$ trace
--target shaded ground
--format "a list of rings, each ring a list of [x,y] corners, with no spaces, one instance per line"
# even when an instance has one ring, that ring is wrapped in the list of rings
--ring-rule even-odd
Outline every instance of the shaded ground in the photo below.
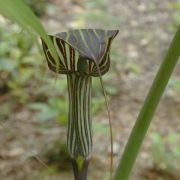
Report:
[[[172,10],[167,7],[170,0],[163,1],[154,0],[149,2],[141,1],[132,1],[112,0],[108,9],[108,13],[110,13],[114,16],[124,17],[119,24],[115,26],[120,29],[118,40],[116,40],[119,50],[123,55],[117,65],[117,72],[120,72],[118,76],[113,79],[115,85],[118,86],[119,93],[110,101],[110,108],[112,113],[115,151],[115,167],[119,156],[123,149],[141,106],[163,57],[173,35],[168,29],[172,22]],[[0,179],[5,180],[30,180],[37,179],[50,180],[63,179],[67,180],[72,179],[72,173],[68,163],[64,166],[60,165],[61,170],[57,172],[48,164],[50,171],[44,167],[43,163],[34,158],[34,155],[39,156],[47,165],[47,153],[53,149],[49,144],[54,147],[52,142],[60,140],[65,143],[65,135],[66,127],[59,128],[55,122],[50,123],[48,131],[41,128],[42,124],[25,108],[18,113],[11,115],[5,124],[6,128],[0,126]],[[174,98],[169,89],[167,89],[148,133],[156,131],[163,135],[172,131],[180,132],[179,120],[180,118],[180,102],[178,98],[180,94],[179,90],[175,93],[177,98]],[[70,27],[74,26],[73,14],[77,13],[81,14],[83,10],[82,1],[67,1],[65,3],[57,1],[53,1],[56,5],[55,9],[49,11],[49,15],[44,19],[44,23],[49,25],[47,27],[51,33],[57,32],[56,29],[65,30]],[[108,134],[95,132],[94,141],[94,150],[92,162],[90,168],[90,180],[99,179],[103,179],[106,175],[108,178],[109,158],[109,139]],[[157,174],[163,174],[168,180],[179,179],[165,174],[163,172],[157,172],[152,169],[152,160],[150,154],[150,143],[149,136],[147,136],[140,153],[131,178],[133,180],[157,180]],[[104,108],[92,121],[100,122],[106,126],[108,121]],[[139,65],[138,73],[134,73],[129,69],[128,62]],[[172,76],[177,78],[180,74],[180,63]],[[63,16],[58,16],[53,11],[58,12],[63,12]]]

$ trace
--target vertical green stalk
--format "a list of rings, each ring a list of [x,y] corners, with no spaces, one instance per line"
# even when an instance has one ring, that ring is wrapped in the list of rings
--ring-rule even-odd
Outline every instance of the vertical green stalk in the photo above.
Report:
[[[161,65],[159,70],[154,80],[150,90],[148,94],[141,110],[137,119],[126,146],[120,162],[116,171],[115,177],[114,180],[128,180],[130,173],[140,148],[149,126],[162,95],[165,89],[169,79],[175,67],[177,62],[180,55],[180,27],[179,27],[170,46],[165,58]]]
[[[80,180],[84,180],[86,179],[85,174],[87,177],[87,171],[89,158],[92,151],[92,125],[90,108],[91,100],[91,76],[86,75],[79,73],[74,73],[72,74],[68,74],[67,77],[68,86],[69,98],[69,116],[68,125],[67,146],[70,154],[72,158],[72,162],[74,171],[75,179]]]
[[[80,169],[79,167],[79,163],[75,160],[72,160],[72,163],[74,175],[74,180],[87,180],[87,173],[89,164],[89,160],[84,160],[82,165]]]

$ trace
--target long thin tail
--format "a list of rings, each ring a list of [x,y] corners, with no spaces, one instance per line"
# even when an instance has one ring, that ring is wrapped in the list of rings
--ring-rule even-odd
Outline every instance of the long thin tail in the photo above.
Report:
[[[103,81],[99,66],[96,62],[96,64],[99,76],[100,82],[102,88],[105,101],[107,111],[108,115],[109,124],[110,140],[111,153],[110,166],[110,180],[112,180],[113,168],[113,138],[112,125],[112,121],[110,111],[108,102],[107,97],[106,91],[105,90]]]

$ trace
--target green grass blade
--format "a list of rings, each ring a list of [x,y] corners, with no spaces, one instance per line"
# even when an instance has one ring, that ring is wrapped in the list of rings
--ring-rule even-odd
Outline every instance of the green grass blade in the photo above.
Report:
[[[59,68],[58,56],[53,44],[51,40],[47,34],[44,28],[38,19],[27,5],[21,0],[0,0],[0,14],[17,23],[22,27],[26,29],[30,29],[35,31],[46,43],[47,44],[54,59],[56,60],[57,68]]]
[[[115,175],[114,180],[128,180],[130,173],[137,156],[142,143],[147,131],[154,114],[157,107],[171,75],[175,67],[177,62],[180,55],[180,27],[179,27],[170,46],[157,74],[154,80],[150,90],[146,98],[141,110],[137,119],[126,146],[120,162],[116,171]]]

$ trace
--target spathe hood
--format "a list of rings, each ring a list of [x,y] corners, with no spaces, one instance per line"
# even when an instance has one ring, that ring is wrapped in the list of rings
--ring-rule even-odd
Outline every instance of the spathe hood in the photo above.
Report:
[[[111,30],[91,29],[81,29],[77,30],[71,30],[67,32],[62,32],[55,35],[54,36],[50,35],[59,56],[59,67],[57,72],[57,64],[51,55],[49,50],[47,46],[44,41],[42,41],[43,47],[44,52],[48,63],[49,68],[53,71],[62,74],[66,74],[78,72],[81,73],[85,73],[94,76],[99,76],[97,69],[97,63],[99,66],[99,68],[102,75],[108,71],[110,64],[110,49],[112,41],[117,34],[118,34],[118,30]]]

